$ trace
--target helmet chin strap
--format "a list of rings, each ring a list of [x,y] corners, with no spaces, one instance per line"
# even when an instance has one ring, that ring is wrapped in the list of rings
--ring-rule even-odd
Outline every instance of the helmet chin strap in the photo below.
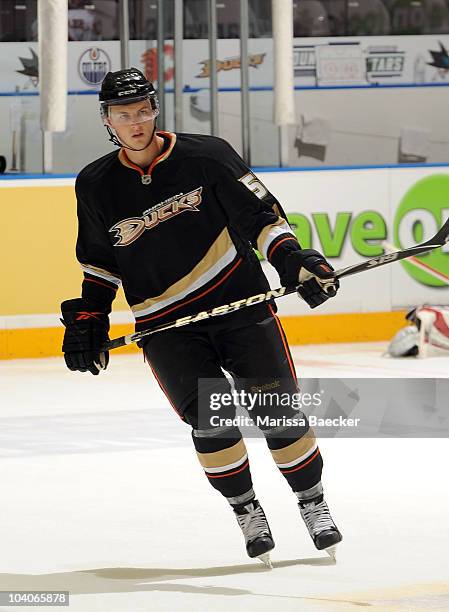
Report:
[[[137,152],[142,151],[149,147],[153,140],[156,130],[157,125],[157,121],[155,118],[154,123],[154,127],[149,141],[144,147],[137,149],[129,146],[120,141],[116,134],[114,133],[109,125],[105,125],[109,135],[109,140],[115,145],[122,148]]]

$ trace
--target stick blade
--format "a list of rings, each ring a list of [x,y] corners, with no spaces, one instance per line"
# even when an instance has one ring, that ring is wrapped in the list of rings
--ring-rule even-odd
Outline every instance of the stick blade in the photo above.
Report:
[[[438,232],[432,241],[437,243],[441,245],[442,246],[447,243],[449,242],[449,218],[448,218],[442,227]]]

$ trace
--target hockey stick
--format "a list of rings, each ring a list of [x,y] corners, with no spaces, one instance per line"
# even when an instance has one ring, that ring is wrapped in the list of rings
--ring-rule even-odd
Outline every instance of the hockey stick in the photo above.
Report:
[[[180,318],[172,322],[164,324],[145,330],[120,337],[110,341],[103,346],[101,350],[106,351],[134,343],[149,335],[170,329],[179,327],[214,317],[224,315],[257,304],[270,301],[277,298],[297,292],[299,287],[283,287],[220,306],[188,316]],[[410,257],[420,255],[441,247],[449,242],[449,218],[436,235],[430,240],[419,245],[402,250],[369,259],[361,263],[337,270],[334,275],[337,279],[356,274]]]
[[[426,272],[431,276],[439,280],[444,282],[449,286],[449,275],[439,271],[414,256],[408,257],[408,263],[409,263]],[[387,242],[383,242],[382,244],[386,250],[386,251],[390,253],[396,251],[397,247]]]

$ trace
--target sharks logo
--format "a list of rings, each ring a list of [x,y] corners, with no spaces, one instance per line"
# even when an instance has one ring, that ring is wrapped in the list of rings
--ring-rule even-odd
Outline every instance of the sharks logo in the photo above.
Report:
[[[114,233],[117,240],[113,246],[128,246],[136,240],[147,230],[153,229],[161,223],[166,221],[177,215],[187,211],[194,212],[199,212],[198,207],[202,200],[202,187],[199,187],[186,194],[179,194],[171,197],[143,212],[141,217],[127,218],[117,223],[110,228],[109,232]]]
[[[428,65],[432,66],[443,72],[449,72],[449,55],[446,49],[443,44],[439,40],[440,51],[434,51],[428,50],[432,57],[432,62],[428,62]]]
[[[19,57],[19,59],[22,64],[22,69],[15,71],[21,74],[30,78],[34,86],[37,86],[39,79],[39,64],[38,57],[34,50],[30,47],[31,58],[27,58]]]

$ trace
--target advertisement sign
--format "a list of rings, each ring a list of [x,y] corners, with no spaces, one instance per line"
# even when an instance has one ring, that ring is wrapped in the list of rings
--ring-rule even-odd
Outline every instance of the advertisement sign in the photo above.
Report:
[[[262,174],[264,184],[280,200],[303,248],[313,248],[323,253],[336,269],[387,253],[390,246],[397,250],[406,248],[430,239],[449,217],[449,167],[443,168],[410,168],[345,171],[301,172],[277,172]],[[342,289],[336,300],[330,300],[319,310],[322,314],[334,312],[369,312],[411,307],[420,304],[449,304],[449,245],[415,259],[391,264],[376,270],[367,271],[342,280]],[[294,297],[289,296],[278,302],[281,314],[310,314],[310,310]],[[263,267],[274,288],[279,284],[278,276],[266,262]]]
[[[411,168],[327,171],[302,171],[258,172],[257,177],[279,200],[302,247],[315,249],[323,253],[336,269],[363,262],[368,258],[381,256],[388,252],[388,244],[399,250],[430,239],[449,216],[449,166],[438,168]],[[18,213],[26,202],[26,209],[39,209],[40,215],[36,224],[26,226],[20,244],[31,244],[48,217],[53,219],[52,240],[38,242],[39,256],[36,260],[37,273],[29,279],[27,289],[30,299],[22,300],[17,298],[23,287],[21,270],[29,269],[29,253],[27,249],[17,248],[17,236],[9,231],[2,246],[5,253],[15,253],[15,267],[5,269],[5,285],[12,288],[3,298],[3,314],[20,315],[55,313],[62,293],[69,295],[79,289],[80,271],[72,250],[67,248],[68,243],[75,243],[76,223],[73,179],[0,180],[5,227],[13,227]],[[318,309],[312,310],[294,294],[277,300],[280,315],[307,315],[341,313],[379,313],[421,305],[425,303],[449,305],[449,244],[413,261],[397,262],[341,279],[341,289],[336,298],[329,300]],[[264,260],[262,265],[273,289],[279,287],[280,281],[275,269]],[[45,292],[39,290],[48,273],[50,263],[51,271],[62,281],[57,284],[47,282]],[[122,294],[116,305],[131,318]]]
[[[405,248],[432,237],[449,217],[449,172],[418,170],[414,171],[414,180],[410,181],[400,173],[391,174],[392,224],[392,239],[394,244],[400,248]],[[394,268],[392,279],[392,304],[409,304],[415,302],[427,302],[433,304],[449,304],[449,243],[441,249],[437,249],[422,257],[404,262],[399,270]]]
[[[320,38],[296,40],[294,45],[295,86],[315,86],[338,85],[342,86],[359,85],[373,85],[449,83],[449,36],[420,35],[418,36],[394,36],[326,39]]]
[[[449,83],[449,35],[437,35],[327,38],[294,38],[294,86],[301,87],[443,83]],[[120,45],[118,41],[70,41],[68,45],[68,74],[69,91],[97,90],[106,71],[120,69]],[[27,91],[38,91],[38,42],[6,43],[0,43],[0,92]],[[186,87],[195,88],[209,87],[210,68],[208,40],[186,40],[183,44],[183,74]],[[273,40],[264,38],[249,40],[250,87],[273,87]],[[240,47],[238,39],[218,40],[217,51],[217,69],[219,88],[240,88]],[[131,65],[143,70],[151,79],[157,80],[157,54],[155,41],[134,41],[130,42]],[[165,82],[167,87],[174,87],[174,55],[173,42],[167,40],[164,46],[165,64]]]

